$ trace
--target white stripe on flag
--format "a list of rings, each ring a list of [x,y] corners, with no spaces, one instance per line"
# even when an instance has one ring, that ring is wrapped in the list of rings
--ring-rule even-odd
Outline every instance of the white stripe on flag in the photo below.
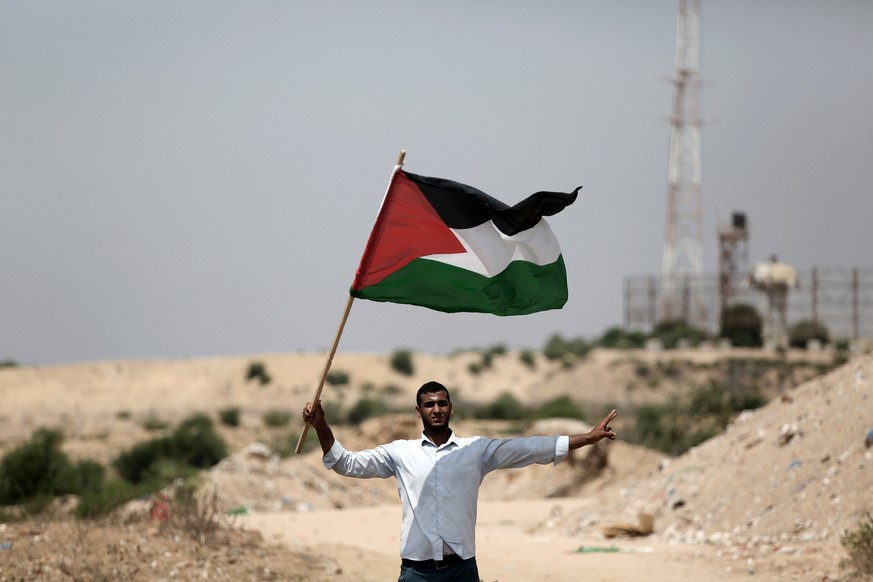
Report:
[[[466,253],[428,255],[421,258],[436,261],[462,268],[489,277],[494,276],[504,271],[512,261],[526,261],[540,266],[550,264],[557,260],[561,253],[557,239],[545,219],[541,219],[534,227],[510,237],[503,234],[490,221],[469,229],[451,229],[467,251]]]

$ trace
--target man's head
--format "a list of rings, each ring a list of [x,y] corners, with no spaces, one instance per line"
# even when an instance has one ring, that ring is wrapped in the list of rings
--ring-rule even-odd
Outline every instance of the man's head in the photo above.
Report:
[[[421,404],[422,395],[427,394],[434,394],[440,392],[445,392],[445,399],[451,403],[449,391],[443,384],[435,381],[429,381],[422,385],[418,390],[416,396],[416,407],[420,406]]]
[[[416,399],[416,414],[422,421],[425,431],[437,431],[448,430],[452,407],[449,392],[446,387],[438,382],[430,381],[421,386],[417,392]]]

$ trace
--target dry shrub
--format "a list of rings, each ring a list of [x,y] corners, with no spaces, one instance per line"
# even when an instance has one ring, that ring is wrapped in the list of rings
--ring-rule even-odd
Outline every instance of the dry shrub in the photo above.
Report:
[[[873,580],[873,517],[868,511],[859,522],[858,530],[845,532],[841,537],[841,543],[848,553],[848,557],[841,561],[841,565],[847,572],[844,580]]]
[[[173,488],[172,498],[169,502],[168,520],[164,522],[164,527],[171,529],[205,546],[213,546],[228,543],[229,538],[228,533],[233,527],[233,517],[228,515],[221,510],[218,493],[214,488],[199,491],[187,485],[176,483]]]

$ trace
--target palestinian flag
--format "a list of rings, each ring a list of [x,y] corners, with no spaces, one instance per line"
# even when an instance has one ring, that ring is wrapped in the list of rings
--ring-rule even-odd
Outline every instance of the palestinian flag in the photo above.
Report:
[[[557,240],[543,217],[554,215],[575,201],[579,187],[569,193],[538,192],[511,207],[472,187],[445,179],[419,176],[397,168],[393,175],[349,292],[353,297],[378,301],[417,305],[445,312],[482,312],[500,315],[520,315],[564,307],[568,297],[565,266]]]

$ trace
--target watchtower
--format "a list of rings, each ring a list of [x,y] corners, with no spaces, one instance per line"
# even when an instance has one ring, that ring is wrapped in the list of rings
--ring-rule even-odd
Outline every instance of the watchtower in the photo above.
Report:
[[[776,255],[771,255],[770,261],[757,264],[749,277],[753,287],[765,293],[768,301],[768,309],[763,328],[763,336],[765,347],[776,348],[788,348],[787,319],[787,299],[789,290],[798,286],[797,272],[793,266],[779,261]]]
[[[734,212],[729,223],[720,225],[718,229],[719,253],[719,296],[720,314],[724,314],[725,310],[731,306],[735,299],[738,285],[748,270],[748,252],[749,230],[746,214],[740,212]]]

